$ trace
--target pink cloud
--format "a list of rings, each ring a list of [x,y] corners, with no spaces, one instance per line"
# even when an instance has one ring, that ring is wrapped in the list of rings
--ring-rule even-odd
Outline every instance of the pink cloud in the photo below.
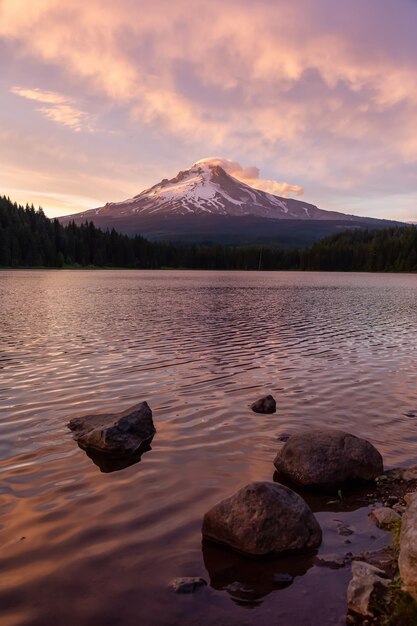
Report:
[[[36,88],[32,89],[14,86],[10,90],[11,93],[20,97],[49,105],[37,108],[36,110],[42,113],[50,120],[68,127],[77,132],[84,130],[92,131],[92,127],[89,121],[90,116],[85,112],[74,106],[72,99],[56,92],[46,91]]]
[[[74,100],[58,102],[62,88],[45,79],[37,83],[34,75],[19,95],[44,104],[39,112],[56,122],[76,130],[87,125],[86,107],[77,105],[79,94],[110,110],[123,107],[130,133],[138,135],[138,143],[149,131],[161,145],[180,145],[183,152],[237,154],[242,161],[260,164],[266,175],[262,180],[256,170],[240,171],[240,176],[274,193],[299,193],[300,186],[275,181],[275,177],[303,184],[313,202],[341,197],[348,189],[360,194],[393,181],[392,194],[400,181],[411,188],[409,168],[417,163],[417,143],[411,131],[417,123],[417,47],[415,35],[417,4],[407,1],[374,0],[337,3],[332,0],[290,0],[250,2],[246,0],[215,1],[195,0],[190,11],[190,0],[117,1],[103,0],[71,0],[65,4],[58,0],[3,0],[0,5],[0,35],[20,69],[27,59],[41,68],[54,67]],[[146,140],[143,145],[144,160],[148,154]]]
[[[267,192],[272,194],[286,197],[289,195],[294,195],[298,196],[304,193],[303,188],[297,185],[279,182],[274,180],[268,180],[260,178],[260,171],[258,167],[254,166],[241,166],[238,162],[219,157],[209,157],[198,160],[197,163],[208,163],[221,166],[227,173],[253,187]]]

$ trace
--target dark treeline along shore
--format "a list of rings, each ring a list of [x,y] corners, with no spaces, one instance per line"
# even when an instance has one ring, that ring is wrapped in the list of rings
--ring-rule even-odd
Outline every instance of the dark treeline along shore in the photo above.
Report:
[[[51,220],[44,215],[42,209],[35,210],[34,205],[24,207],[11,202],[8,197],[0,197],[0,266],[13,268],[26,267],[115,267],[149,269],[169,268],[231,270],[306,270],[329,271],[417,272],[417,228],[413,226],[400,226],[377,230],[359,230],[345,231],[321,240],[308,248],[284,250],[270,246],[232,247],[217,245],[195,245],[148,241],[140,235],[129,237],[114,231],[101,231],[91,222],[78,226],[73,223],[64,226],[57,220]]]

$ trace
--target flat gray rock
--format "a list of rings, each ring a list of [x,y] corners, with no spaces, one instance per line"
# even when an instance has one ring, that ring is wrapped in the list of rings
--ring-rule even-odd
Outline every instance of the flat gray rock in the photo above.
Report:
[[[87,415],[75,418],[69,422],[68,427],[74,434],[74,438],[82,449],[89,450],[94,450],[114,455],[133,455],[145,441],[151,440],[156,431],[152,419],[152,411],[146,402],[141,402],[120,413]]]
[[[371,511],[369,515],[370,519],[375,522],[378,527],[384,529],[390,529],[393,525],[401,520],[401,516],[395,511],[392,508],[383,506],[384,507],[379,507]]]
[[[363,616],[373,616],[380,611],[382,605],[387,595],[390,582],[384,571],[366,562],[360,561],[352,561],[352,578],[349,584],[347,593],[348,605],[349,610]]]
[[[361,481],[371,481],[383,473],[383,458],[373,445],[365,439],[361,439],[343,431],[329,429],[327,430],[308,430],[291,436],[277,455],[274,462],[276,468],[279,473],[296,484],[306,487],[339,487],[347,483]]]
[[[175,593],[182,594],[187,594],[194,593],[198,589],[203,586],[207,586],[207,582],[203,578],[199,577],[181,577],[175,579],[171,581],[170,586]]]
[[[230,497],[221,501],[206,513],[204,517],[202,531],[204,537],[220,544],[224,544],[237,551],[257,557],[307,549],[316,548],[320,545],[322,537],[321,528],[309,507],[300,496],[285,486],[276,483],[262,482],[255,482],[244,487]]]

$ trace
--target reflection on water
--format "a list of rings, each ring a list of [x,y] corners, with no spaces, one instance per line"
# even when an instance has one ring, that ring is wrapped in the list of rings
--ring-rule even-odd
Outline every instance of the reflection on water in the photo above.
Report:
[[[58,624],[62,626],[113,625],[245,624],[315,625],[343,623],[349,567],[336,570],[304,562],[297,573],[294,560],[284,566],[241,564],[241,558],[201,546],[201,522],[206,509],[250,481],[273,479],[273,463],[282,435],[310,426],[333,426],[370,439],[383,453],[386,465],[417,463],[417,332],[417,276],[223,272],[51,271],[0,272],[0,556],[3,575],[0,587],[1,626]],[[65,425],[74,415],[122,410],[140,399],[149,401],[158,433],[143,460],[120,471],[101,472],[76,445]],[[326,535],[317,557],[340,556],[386,542],[386,535],[367,520],[367,509],[311,502]],[[211,586],[190,597],[171,593],[168,582],[177,576],[200,576],[211,580]],[[270,392],[277,398],[277,414],[257,415],[248,408],[253,400]],[[338,534],[341,523],[354,531],[348,537]],[[276,575],[296,576],[289,585]]]
[[[269,559],[255,560],[227,549],[207,540],[203,540],[202,547],[204,563],[210,577],[210,584],[214,589],[226,591],[237,604],[248,607],[259,606],[259,600],[273,591],[288,587],[296,576],[303,576],[313,565],[316,552],[288,556],[277,559]]]
[[[86,448],[78,443],[79,447],[85,451],[87,455],[100,469],[104,473],[109,473],[121,470],[140,462],[142,455],[152,449],[150,445],[154,437],[142,442],[133,455],[116,455],[90,448]]]

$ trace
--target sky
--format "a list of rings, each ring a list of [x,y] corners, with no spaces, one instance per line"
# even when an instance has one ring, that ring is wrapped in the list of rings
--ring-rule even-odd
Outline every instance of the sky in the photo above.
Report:
[[[213,156],[230,164],[230,173],[253,185],[276,194],[305,199],[321,208],[359,215],[417,221],[417,0],[87,0],[0,0],[0,192],[19,202],[42,205],[48,216],[59,216],[126,199],[165,178],[171,178],[200,159]]]

